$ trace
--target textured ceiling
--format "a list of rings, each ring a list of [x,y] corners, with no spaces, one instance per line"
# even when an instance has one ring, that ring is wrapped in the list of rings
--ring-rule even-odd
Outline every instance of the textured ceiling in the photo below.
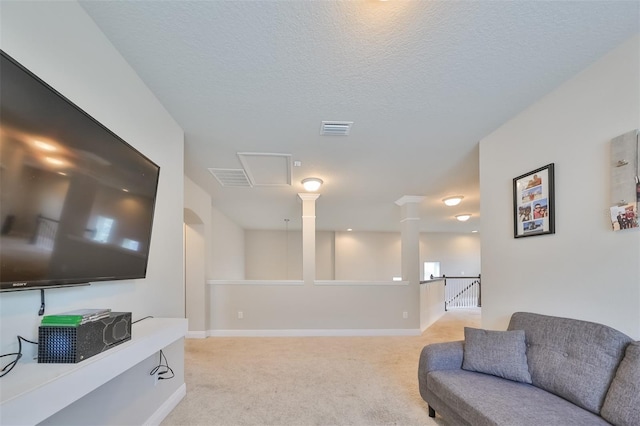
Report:
[[[406,195],[426,196],[421,205],[422,231],[465,232],[480,228],[478,140],[640,30],[640,2],[601,1],[201,1],[81,1],[83,7],[185,131],[185,173],[211,194],[213,205],[246,229],[284,229],[287,218],[291,229],[300,228],[301,205],[296,194],[303,191],[300,180],[315,175],[325,181],[316,205],[317,229],[399,231],[399,208],[393,202]],[[292,186],[222,187],[207,168],[242,168],[237,152],[287,153],[303,165],[292,168]],[[322,120],[354,121],[350,136],[319,136]],[[465,194],[462,205],[446,209],[440,199],[453,194]],[[465,211],[475,215],[465,224],[457,222],[452,216]]]

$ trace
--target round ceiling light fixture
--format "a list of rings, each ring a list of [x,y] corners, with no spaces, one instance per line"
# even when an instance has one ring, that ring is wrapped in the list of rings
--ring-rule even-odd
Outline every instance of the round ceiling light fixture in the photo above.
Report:
[[[306,191],[310,192],[314,192],[318,191],[321,186],[322,186],[323,182],[320,178],[311,177],[309,178],[303,179],[301,182]]]
[[[444,198],[442,201],[448,206],[455,206],[459,204],[461,204],[460,203],[464,197],[465,196],[459,195],[455,195],[457,196],[452,196]]]
[[[467,213],[463,214],[461,214],[455,215],[455,217],[458,221],[462,221],[463,222],[468,220],[472,215]]]

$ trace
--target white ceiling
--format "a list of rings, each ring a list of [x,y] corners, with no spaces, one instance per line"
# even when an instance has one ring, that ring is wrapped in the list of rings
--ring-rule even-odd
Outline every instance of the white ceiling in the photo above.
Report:
[[[81,1],[83,7],[185,131],[185,174],[211,194],[213,205],[245,229],[284,229],[287,218],[291,229],[300,228],[302,178],[314,176],[325,180],[316,207],[318,230],[399,231],[400,213],[395,201],[406,195],[425,196],[421,206],[421,231],[466,232],[480,228],[478,141],[518,113],[639,30],[639,1],[361,1]],[[290,154],[292,162],[301,161],[301,167],[291,167],[293,185],[222,187],[208,168],[242,169],[237,152]],[[350,136],[319,136],[322,120],[354,121]],[[459,207],[444,207],[442,197],[461,193],[466,197]],[[465,212],[474,214],[467,223],[457,222],[452,215]]]

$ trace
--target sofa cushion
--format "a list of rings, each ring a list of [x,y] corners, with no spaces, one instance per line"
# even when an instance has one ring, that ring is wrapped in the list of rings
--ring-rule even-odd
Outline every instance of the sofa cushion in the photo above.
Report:
[[[490,375],[462,370],[428,372],[427,395],[430,406],[444,417],[448,424],[480,426],[511,425],[525,426],[610,425],[604,419],[557,396],[528,384],[506,380]]]
[[[613,379],[618,365],[622,359],[627,345],[633,340],[624,334],[605,325],[579,320],[555,317],[531,313],[517,312],[512,315],[508,330],[525,330],[527,346],[527,357],[533,385],[562,397],[596,414],[600,413],[608,389]]]
[[[532,382],[527,363],[526,353],[525,334],[523,330],[505,331],[495,331],[464,327],[465,341],[462,369],[488,374],[519,382],[528,383]]]
[[[626,354],[617,370],[616,374],[607,394],[601,413],[602,417],[615,425],[624,426],[640,425],[640,342],[635,342],[628,345],[626,350]]]

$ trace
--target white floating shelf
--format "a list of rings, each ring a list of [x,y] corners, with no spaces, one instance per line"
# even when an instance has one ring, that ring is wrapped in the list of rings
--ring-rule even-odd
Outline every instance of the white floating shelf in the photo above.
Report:
[[[51,416],[172,343],[186,336],[188,325],[187,319],[173,318],[149,318],[133,324],[131,340],[76,364],[40,364],[34,360],[23,357],[9,374],[0,380],[0,408],[2,423],[7,425],[24,424],[36,424]]]

